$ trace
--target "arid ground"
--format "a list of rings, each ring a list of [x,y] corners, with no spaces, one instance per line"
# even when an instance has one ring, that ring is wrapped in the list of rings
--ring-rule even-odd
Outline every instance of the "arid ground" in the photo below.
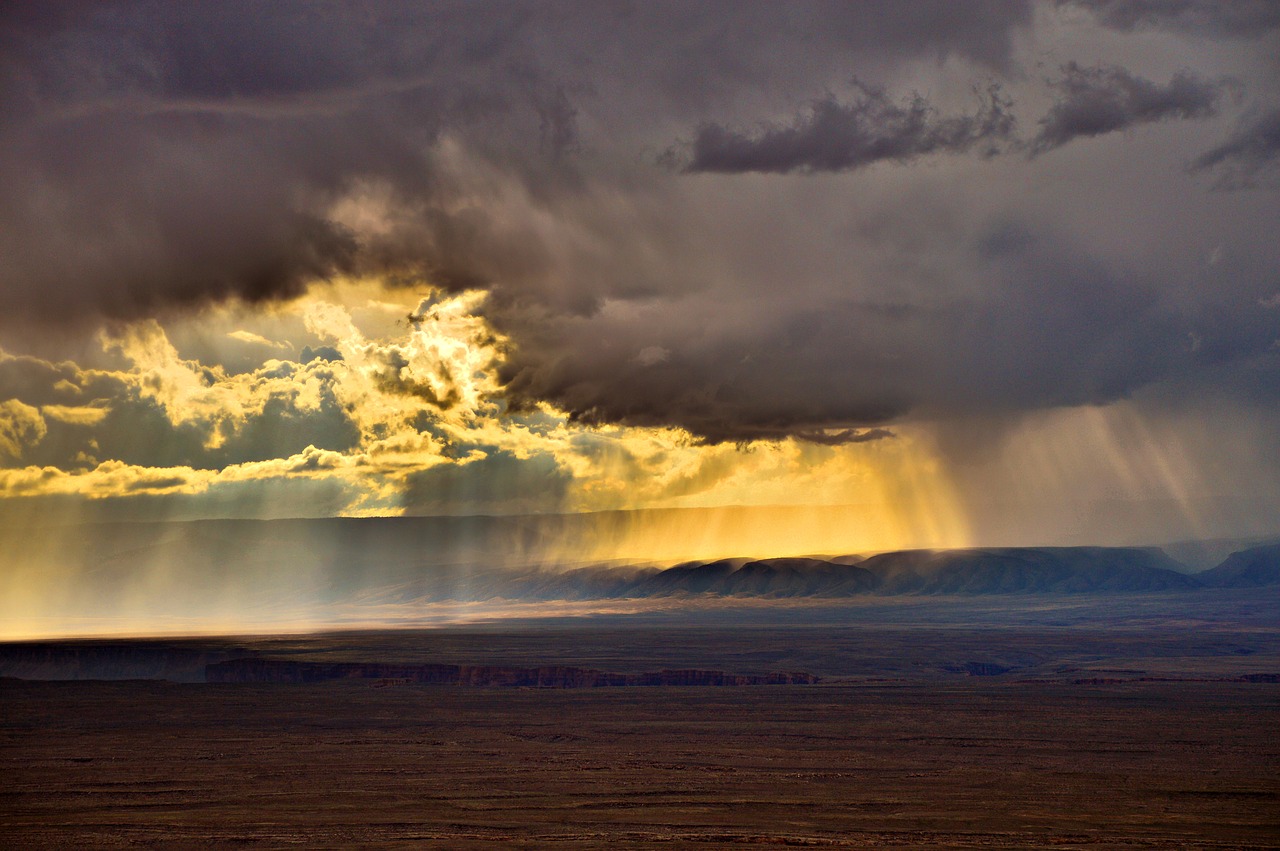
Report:
[[[270,658],[582,665],[612,672],[709,665],[738,673],[808,671],[824,678],[815,685],[712,687],[482,688],[350,679],[307,684],[4,680],[1,686],[0,846],[15,848],[163,846],[324,847],[374,844],[404,847],[707,847],[765,844],[847,847],[1280,847],[1280,652],[1278,631],[1258,623],[1132,628],[1024,624],[999,627],[760,622],[733,625],[615,619],[599,622],[496,625],[478,628],[236,640],[235,647]],[[234,645],[229,640],[122,642],[140,655]]]

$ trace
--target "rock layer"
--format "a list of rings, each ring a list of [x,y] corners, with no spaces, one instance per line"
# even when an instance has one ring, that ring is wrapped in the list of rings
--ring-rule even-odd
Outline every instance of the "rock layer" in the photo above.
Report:
[[[206,681],[213,683],[306,683],[345,679],[397,680],[428,684],[485,687],[575,688],[638,686],[737,686],[817,683],[820,678],[807,673],[775,672],[762,675],[731,674],[714,670],[683,669],[631,674],[563,666],[547,666],[532,668],[435,664],[413,665],[349,662],[329,663],[258,659],[238,659],[207,665],[205,673]]]

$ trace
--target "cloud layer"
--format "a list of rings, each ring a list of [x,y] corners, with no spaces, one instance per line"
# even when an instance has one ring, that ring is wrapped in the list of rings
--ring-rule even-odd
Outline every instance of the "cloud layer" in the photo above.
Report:
[[[819,444],[880,442],[904,423],[1015,419],[1031,412],[1211,386],[1269,400],[1280,314],[1258,307],[1275,293],[1280,253],[1256,223],[1280,216],[1274,191],[1277,27],[1272,4],[1238,3],[706,3],[516,3],[491,5],[374,3],[317,10],[303,3],[8,5],[0,17],[0,257],[0,334],[20,336],[29,321],[83,341],[105,317],[129,324],[107,347],[150,377],[123,392],[120,367],[72,375],[56,356],[37,358],[50,381],[39,399],[10,390],[0,455],[38,465],[51,461],[90,423],[104,435],[84,459],[143,461],[123,448],[102,448],[105,435],[163,420],[174,436],[157,442],[148,463],[166,467],[255,463],[315,449],[347,453],[371,440],[363,414],[390,399],[447,417],[490,404],[497,415],[530,416],[548,403],[579,424],[686,429],[695,441],[732,443],[800,437]],[[418,293],[484,293],[461,346],[482,356],[472,363],[443,336],[399,345],[357,341],[337,316],[310,316],[309,358],[254,330],[227,328],[246,365],[206,375],[161,342],[146,322],[237,300],[270,309],[325,282],[355,278]],[[317,431],[257,433],[241,424],[270,411],[283,424],[304,417]],[[455,481],[424,471],[411,502],[425,508]],[[337,393],[347,372],[369,383],[356,400]],[[537,486],[556,492],[558,472],[535,464]],[[497,469],[522,458],[497,454],[473,470]]]

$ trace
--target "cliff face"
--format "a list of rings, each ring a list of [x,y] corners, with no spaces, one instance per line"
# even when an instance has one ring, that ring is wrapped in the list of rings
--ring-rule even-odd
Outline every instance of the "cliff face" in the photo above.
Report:
[[[306,683],[345,679],[401,680],[417,683],[485,687],[583,688],[615,686],[733,686],[816,683],[820,678],[806,673],[773,673],[762,675],[740,675],[711,670],[668,670],[635,674],[627,674],[564,666],[525,668],[497,666],[441,665],[403,665],[372,663],[328,663],[254,659],[239,659],[207,665],[205,672],[206,681],[214,683]]]
[[[1141,593],[1198,589],[1200,580],[1175,571],[1176,564],[1157,549],[1111,547],[1020,547],[946,550],[910,550],[880,554],[867,559],[858,565],[877,576],[881,582],[876,591],[883,594],[958,595],[1117,593]]]
[[[224,649],[176,644],[170,645],[141,642],[84,641],[80,642],[33,642],[0,646],[0,676],[31,680],[101,680],[150,679],[180,682],[201,682],[207,665],[238,657],[250,656],[253,652],[237,648]]]

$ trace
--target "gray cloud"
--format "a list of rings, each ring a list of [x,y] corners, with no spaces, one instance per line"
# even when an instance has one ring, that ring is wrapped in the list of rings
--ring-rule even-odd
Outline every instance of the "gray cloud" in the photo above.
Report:
[[[684,427],[706,441],[734,441],[797,435],[819,440],[869,440],[904,418],[965,416],[1115,400],[1161,382],[1222,380],[1225,387],[1265,386],[1280,313],[1257,307],[1274,293],[1280,255],[1256,224],[1280,216],[1274,194],[1211,192],[1176,166],[1204,150],[1211,125],[1143,135],[1125,168],[1083,145],[1073,157],[980,157],[1016,145],[1010,99],[1033,103],[1041,85],[1024,72],[1039,57],[1080,49],[1021,3],[516,3],[384,3],[316,8],[302,3],[4,5],[0,27],[0,324],[147,313],[221,298],[285,298],[327,274],[373,272],[404,286],[486,287],[486,316],[505,339],[507,397],[515,410],[549,400],[581,421]],[[1239,75],[1266,104],[1265,49],[1246,39],[1216,49],[1229,17],[1266,22],[1266,13],[1236,5],[1210,20],[1115,5],[1094,7],[1108,33],[1095,69],[1073,64],[1033,144],[1042,152],[1072,140],[1150,122],[1228,112],[1224,85],[1187,70],[1162,83],[1169,59],[1123,35],[1127,28],[1178,27],[1179,65]],[[274,435],[231,437],[214,460],[196,432],[173,441],[164,458],[214,463],[294,448],[284,428]],[[1256,169],[1274,161],[1262,123],[1195,161],[1198,169]],[[25,405],[74,405],[121,395],[53,390],[64,367],[46,363],[39,397],[14,389]],[[654,165],[655,153],[699,126],[685,163],[697,179]],[[839,91],[783,125],[760,127],[760,116],[786,116],[821,91]],[[345,446],[351,425],[335,407],[322,445]],[[398,364],[386,362],[387,389],[423,395]],[[77,425],[55,422],[40,446],[69,448]],[[117,401],[120,430],[159,415]],[[968,108],[965,86],[986,78],[999,83]],[[346,203],[376,219],[377,228],[334,211]],[[851,75],[884,85],[843,94]],[[1216,6],[1165,4],[1208,16]]]
[[[303,347],[299,356],[300,363],[306,364],[316,360],[331,361],[343,361],[343,356],[339,351],[331,346],[319,346],[313,347],[308,345]]]
[[[1228,84],[1203,80],[1188,72],[1179,72],[1164,86],[1135,75],[1123,68],[1112,66],[1083,67],[1073,62],[1063,67],[1064,77],[1054,84],[1060,97],[1040,122],[1040,131],[1030,143],[1032,156],[1058,148],[1077,138],[1098,136],[1138,125],[1172,119],[1208,118],[1216,114],[1218,104]]]
[[[1191,34],[1233,38],[1256,38],[1280,27],[1280,8],[1271,0],[1057,0],[1057,5],[1081,7],[1090,10],[1103,25],[1125,32],[1144,29],[1167,29]]]
[[[1274,183],[1280,156],[1280,108],[1256,116],[1242,123],[1226,141],[1197,157],[1190,165],[1191,171],[1215,171],[1219,176],[1219,186],[1223,188],[1247,188],[1269,180]]]
[[[848,442],[889,436],[883,426],[909,415],[943,418],[1115,401],[1154,381],[1266,353],[1277,328],[1265,318],[1248,329],[1232,319],[1218,328],[1165,302],[1154,282],[1137,272],[1118,272],[1067,239],[1001,224],[966,239],[956,232],[937,233],[918,248],[926,258],[946,256],[953,296],[933,303],[886,303],[829,297],[821,309],[805,310],[764,295],[751,309],[748,333],[715,324],[718,300],[686,299],[654,307],[642,322],[619,323],[604,315],[540,322],[536,329],[512,324],[518,347],[504,374],[515,397],[550,400],[584,422],[682,426],[709,442],[764,440],[790,435],[820,442]],[[658,327],[671,357],[651,365],[636,364],[633,355]],[[526,321],[516,316],[496,318],[501,323]]]
[[[809,432],[802,432],[795,434],[796,438],[821,445],[829,445],[834,446],[855,443],[863,443],[892,438],[896,436],[892,430],[884,428],[873,428],[869,429],[847,429],[831,431]]]
[[[731,173],[752,172],[777,173],[855,170],[881,161],[904,162],[936,153],[963,153],[977,147],[984,155],[993,155],[1013,138],[1015,121],[998,86],[993,85],[984,93],[981,105],[973,115],[943,117],[919,93],[897,103],[882,89],[858,83],[859,96],[845,105],[830,96],[812,103],[807,113],[782,126],[767,126],[751,135],[716,124],[703,125],[692,142],[683,170],[690,173],[705,172]],[[668,158],[677,161],[680,155],[673,150]]]
[[[438,143],[446,135],[542,192],[571,190],[577,178],[565,157],[579,147],[580,101],[593,101],[596,118],[626,133],[647,122],[634,111],[686,115],[735,99],[744,86],[827,72],[855,47],[870,57],[965,56],[994,68],[1008,63],[1011,28],[1029,19],[1026,3],[982,3],[960,11],[947,2],[851,4],[819,2],[787,10],[765,2],[709,4],[595,2],[493,3],[480,15],[470,3],[381,2],[319,9],[301,2],[231,2],[179,7],[167,2],[62,4],[9,3],[0,15],[0,179],[6,190],[0,197],[0,307],[56,318],[75,313],[143,314],[167,306],[235,296],[251,300],[294,296],[311,280],[345,272],[371,272],[459,287],[491,284],[494,276],[528,273],[539,252],[493,245],[483,210],[458,211],[458,199],[440,172]],[[354,233],[326,215],[331,204],[370,179],[388,182],[413,220],[382,239]],[[617,68],[635,79],[617,80]],[[488,253],[501,262],[477,262]]]

